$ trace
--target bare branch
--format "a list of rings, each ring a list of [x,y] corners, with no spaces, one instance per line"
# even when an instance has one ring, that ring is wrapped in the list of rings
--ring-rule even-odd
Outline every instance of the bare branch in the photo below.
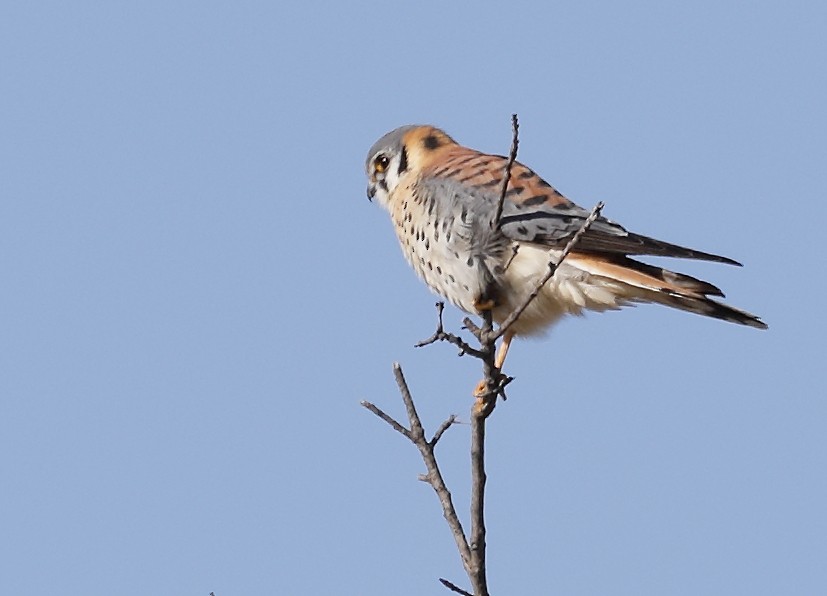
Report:
[[[403,374],[401,367],[398,363],[393,363],[394,374],[403,402],[405,405],[410,424],[410,437],[413,442],[419,446],[419,441],[424,441],[427,445],[421,420],[417,412],[409,389]]]
[[[444,333],[443,319],[444,303],[445,302],[439,301],[434,304],[437,310],[438,323],[437,321],[437,328],[433,335],[427,339],[416,343],[414,347],[419,348],[429,345],[441,340]]]
[[[410,431],[404,427],[397,421],[373,404],[367,401],[363,400],[360,404],[390,425],[395,430],[403,435],[410,440],[413,440]]]
[[[506,272],[516,257],[519,251],[519,244],[516,243],[512,245],[512,253],[503,268]]]
[[[467,317],[463,319],[463,324],[464,328],[470,332],[479,340],[481,340],[481,335],[482,331],[481,328],[476,325],[470,318]]]
[[[452,415],[442,423],[435,433],[433,437],[430,442],[431,446],[434,448],[442,436],[451,426],[457,422],[457,415]]]
[[[410,430],[406,429],[400,424],[369,402],[363,401],[362,405],[385,421],[409,439],[419,450],[428,472],[419,479],[428,482],[436,493],[443,509],[443,514],[453,535],[465,569],[470,577],[471,559],[471,552],[463,528],[453,504],[451,494],[446,485],[435,457],[434,450],[435,445],[450,425],[446,422],[441,425],[431,442],[426,439],[421,421],[415,407],[411,393],[399,363],[394,363],[393,368],[396,381],[409,418]]]
[[[585,232],[589,229],[599,216],[605,204],[601,201],[595,206],[590,214],[578,230],[567,243],[560,256],[556,261],[553,258],[549,260],[547,272],[538,281],[530,295],[525,299],[523,303],[514,310],[500,326],[494,336],[495,340],[503,336],[530,304],[539,294],[543,287],[554,275],[558,267],[576,246]]]
[[[470,512],[471,524],[469,542],[471,556],[470,566],[467,570],[475,595],[488,596],[486,569],[486,531],[484,513],[485,486],[487,477],[485,470],[485,442],[486,420],[493,411],[497,402],[500,373],[494,364],[496,338],[493,332],[493,315],[491,311],[482,312],[483,324],[480,332],[482,351],[487,355],[483,362],[485,393],[478,396],[478,400],[472,413],[471,424],[471,472],[472,478]]]
[[[481,359],[484,357],[483,353],[479,350],[472,347],[458,336],[444,330],[442,317],[444,306],[444,302],[437,302],[436,305],[438,317],[437,329],[432,336],[415,344],[415,348],[423,347],[434,343],[438,341],[446,341],[456,346],[460,349],[460,355],[467,354],[476,358]]]
[[[518,137],[519,126],[517,114],[512,114],[512,143],[508,160],[506,164],[498,202],[494,217],[492,221],[492,226],[499,227],[508,186],[511,178],[511,171],[517,156],[518,146],[519,142]]]
[[[471,553],[471,567],[469,575],[476,594],[488,594],[486,574],[486,531],[484,513],[485,484],[487,480],[484,457],[486,421],[490,412],[480,411],[472,415],[471,428],[471,454],[472,476],[471,519],[470,549]],[[495,404],[498,395],[494,394],[490,403]]]
[[[457,586],[448,580],[443,578],[439,578],[439,580],[444,586],[450,590],[463,596],[475,596],[468,592]]]

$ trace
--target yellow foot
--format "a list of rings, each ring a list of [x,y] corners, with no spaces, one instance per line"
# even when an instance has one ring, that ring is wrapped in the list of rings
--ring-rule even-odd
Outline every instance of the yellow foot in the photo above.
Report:
[[[503,391],[506,385],[508,385],[513,379],[513,378],[498,372],[498,387],[494,390],[498,395],[502,395],[503,399],[505,399],[505,395]],[[483,379],[476,386],[473,392],[473,396],[478,399],[483,399],[489,392],[487,381]]]
[[[482,416],[486,418],[492,413],[497,403],[499,394],[505,398],[505,394],[495,390],[493,393],[488,390],[488,385],[485,380],[481,380],[474,389],[473,394],[475,398],[475,402],[471,412],[476,416]]]
[[[472,408],[472,414],[475,416],[482,416],[487,418],[493,410],[497,400],[495,395],[490,397],[488,390],[486,380],[481,380],[474,389],[473,394],[475,398],[475,402]]]
[[[476,298],[473,302],[473,306],[479,313],[492,310],[496,305],[495,301],[492,299],[484,299]]]

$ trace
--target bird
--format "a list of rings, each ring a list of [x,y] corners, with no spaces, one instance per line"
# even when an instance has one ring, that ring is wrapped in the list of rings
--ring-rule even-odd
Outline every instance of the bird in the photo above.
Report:
[[[407,125],[394,129],[377,140],[368,152],[365,164],[368,199],[384,207],[389,213],[406,260],[431,290],[469,315],[490,311],[493,321],[501,325],[528,297],[549,267],[550,259],[556,263],[569,240],[576,234],[590,214],[556,190],[531,168],[514,160],[500,213],[500,198],[508,157],[481,152],[461,145],[441,129],[431,125]],[[619,224],[600,215],[583,234],[552,277],[504,334],[494,364],[501,371],[514,337],[540,335],[566,315],[580,315],[587,311],[607,311],[641,303],[654,303],[755,328],[768,329],[762,318],[714,299],[725,296],[714,284],[637,260],[643,256],[684,258],[742,266],[738,261],[716,254],[695,250],[628,231]],[[474,393],[479,395],[483,388],[481,384]]]

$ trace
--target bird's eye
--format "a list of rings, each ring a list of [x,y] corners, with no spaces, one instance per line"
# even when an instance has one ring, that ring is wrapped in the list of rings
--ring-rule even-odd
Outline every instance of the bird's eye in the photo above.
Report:
[[[388,166],[390,161],[388,157],[384,155],[380,155],[375,158],[374,163],[374,167],[377,172],[382,173],[386,170]]]

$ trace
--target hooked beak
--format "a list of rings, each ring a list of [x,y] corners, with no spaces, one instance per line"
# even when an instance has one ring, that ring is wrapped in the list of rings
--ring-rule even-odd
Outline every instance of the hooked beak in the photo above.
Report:
[[[372,200],[376,194],[376,189],[375,185],[371,183],[372,184],[368,184],[367,189],[367,196],[368,200],[372,202]]]

